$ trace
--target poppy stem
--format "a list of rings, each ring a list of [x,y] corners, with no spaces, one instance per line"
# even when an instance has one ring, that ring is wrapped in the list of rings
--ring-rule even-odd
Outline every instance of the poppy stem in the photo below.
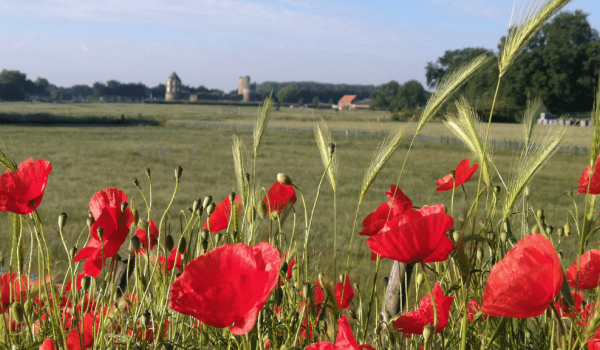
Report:
[[[423,269],[424,279],[428,288],[433,308],[434,314],[433,335],[432,333],[433,339],[433,347],[435,350],[436,344],[435,337],[437,333],[437,325],[438,315],[436,303],[427,275],[426,270],[426,265],[421,260],[420,264],[421,264]]]
[[[567,347],[565,335],[566,334],[566,330],[564,325],[558,312],[553,303],[550,303],[550,306],[554,313],[556,317],[559,327],[560,340],[562,345],[562,349],[566,349]]]

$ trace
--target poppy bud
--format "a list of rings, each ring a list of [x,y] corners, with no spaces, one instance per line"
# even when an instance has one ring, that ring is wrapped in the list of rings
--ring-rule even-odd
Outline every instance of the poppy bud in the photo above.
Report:
[[[456,179],[455,178],[456,173],[455,170],[452,170],[448,173],[451,175],[452,179]]]
[[[102,227],[98,227],[97,229],[97,233],[99,238],[102,239],[103,235],[103,229]]]
[[[561,261],[563,260],[563,254],[562,250],[558,252],[558,255]]]
[[[564,228],[564,233],[566,237],[569,237],[571,233],[571,228],[569,223],[565,223]]]
[[[210,203],[209,206],[208,205],[206,212],[207,210],[207,215],[209,216],[214,212],[216,207],[215,203]]]
[[[147,310],[142,314],[141,321],[144,326],[148,326],[150,322],[151,316],[150,312]]]
[[[221,238],[221,234],[220,233],[216,233],[215,236],[215,245],[218,244]]]
[[[138,251],[140,249],[141,241],[140,243],[140,238],[137,236],[133,236],[133,238],[131,240],[131,245],[134,251]]]
[[[21,303],[17,301],[12,304],[11,309],[13,318],[19,323],[23,323],[24,321],[24,311],[23,307]]]
[[[334,154],[336,146],[335,144],[331,143],[328,145],[329,153],[330,157]]]
[[[33,310],[33,306],[30,300],[26,300],[23,305],[23,308],[26,315],[29,315]]]
[[[339,277],[338,276],[340,282],[343,282],[344,280],[344,275],[342,274],[340,274]]]
[[[348,313],[351,318],[356,320],[357,318],[356,311],[354,309],[350,309],[349,308]]]
[[[267,215],[267,211],[268,212],[266,203],[263,201],[261,201],[258,206],[258,213],[261,218],[263,218]]]
[[[359,287],[358,283],[355,282],[353,285],[354,287],[354,289],[358,291],[359,289]]]
[[[453,238],[455,242],[459,242],[458,241],[460,238],[460,232],[455,230],[453,230]]]
[[[275,289],[274,297],[275,299],[275,305],[280,306],[282,302],[283,298],[283,292],[280,286]]]
[[[564,231],[563,227],[559,227],[557,230],[557,234],[560,238],[561,237],[564,235]]]
[[[72,260],[75,256],[78,250],[77,247],[72,247],[70,251],[70,257]]]
[[[500,234],[500,239],[502,243],[506,243],[507,242],[508,236],[507,232],[503,231]]]
[[[496,237],[494,232],[493,231],[489,231],[487,234],[487,236],[488,240],[493,242],[493,240],[494,242]]]
[[[58,218],[58,225],[60,229],[63,229],[67,222],[67,218],[68,218],[67,214],[63,212],[63,213],[60,214]]]
[[[140,187],[139,182],[137,178],[133,178],[132,181],[132,182],[134,185],[135,186],[139,188]]]
[[[86,276],[82,278],[81,282],[82,290],[85,292],[89,291],[89,290],[91,286],[91,277],[87,276]]]
[[[540,233],[540,230],[537,224],[536,224],[532,226],[531,231],[532,234],[539,233]]]
[[[477,260],[481,261],[483,259],[484,253],[481,247],[478,247],[476,252],[476,256]]]
[[[124,201],[121,204],[121,213],[124,214],[128,206],[128,202]]]
[[[145,173],[150,180],[151,177],[151,173],[150,168],[146,168],[145,171]]]
[[[287,273],[288,267],[288,263],[284,260],[280,268],[280,273],[284,275],[288,274]]]
[[[201,210],[201,199],[199,198],[193,202],[192,208],[192,212],[195,213]],[[201,211],[200,214],[201,216]]]
[[[277,180],[280,184],[287,185],[292,185],[292,181],[290,177],[283,173],[279,173],[277,176]]]
[[[202,206],[203,208],[207,209],[208,207],[212,202],[212,196],[208,195],[210,196],[205,197],[203,201]]]
[[[278,221],[279,219],[279,213],[276,211],[272,211],[270,214],[270,219],[273,221]]]
[[[427,341],[430,336],[432,331],[432,327],[431,324],[426,324],[423,330],[423,337],[426,344],[427,342]]]
[[[189,206],[186,208],[190,213],[194,213],[194,212],[191,206]]]
[[[202,240],[201,243],[203,251],[204,252],[206,252],[208,247],[208,240]]]
[[[303,296],[306,300],[307,299],[309,294],[311,285],[308,283],[304,283],[303,286]]]
[[[91,229],[91,225],[92,226],[94,222],[92,218],[87,218],[86,221],[88,228],[89,229]]]
[[[231,192],[229,195],[229,199],[231,203],[234,203],[236,195],[235,192]]]
[[[251,223],[255,221],[257,212],[255,207],[254,206],[250,207],[246,215],[248,222],[250,222]]]
[[[541,219],[544,215],[544,213],[542,209],[538,209],[536,212],[536,216]]]
[[[175,176],[177,180],[180,179],[180,178],[182,174],[183,170],[181,166],[177,166],[175,169]]]
[[[179,254],[185,254],[186,249],[187,245],[186,239],[185,237],[181,237],[180,244],[178,248],[178,249]]]
[[[201,239],[204,240],[208,240],[210,237],[210,233],[208,229],[205,229],[201,230]]]
[[[553,226],[547,226],[545,232],[546,230],[546,233],[549,237],[552,234],[554,229]]]
[[[501,190],[501,187],[499,186],[497,186],[494,188],[497,195],[500,194]]]
[[[134,216],[133,220],[132,225],[137,226],[140,218],[139,219],[139,214],[137,209],[135,206],[132,208],[133,216]]]
[[[419,273],[416,278],[416,282],[417,286],[419,286],[423,283],[424,279],[423,273]]]
[[[174,246],[174,241],[172,235],[171,236],[170,234],[166,236],[165,241],[165,249],[169,252],[173,250]]]
[[[383,279],[384,287],[386,290],[389,283],[389,278],[387,277],[384,277]]]
[[[138,225],[137,223],[138,228],[144,231],[147,231],[149,227],[149,225],[148,221],[142,218],[141,217],[138,221]]]

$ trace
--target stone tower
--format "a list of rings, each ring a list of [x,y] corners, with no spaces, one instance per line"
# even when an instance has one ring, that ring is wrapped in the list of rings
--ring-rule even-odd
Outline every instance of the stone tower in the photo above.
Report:
[[[239,77],[238,90],[238,94],[242,94],[243,96],[243,101],[246,102],[250,101],[250,78],[249,76]]]
[[[167,79],[166,82],[166,91],[165,100],[174,100],[180,98],[181,81],[180,79],[174,71]]]

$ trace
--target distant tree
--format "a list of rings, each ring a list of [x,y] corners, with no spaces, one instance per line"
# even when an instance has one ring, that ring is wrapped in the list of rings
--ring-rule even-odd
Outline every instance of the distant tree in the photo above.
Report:
[[[45,96],[49,95],[49,89],[50,85],[48,80],[44,78],[38,77],[33,83],[33,88],[31,92],[32,95]]]
[[[94,97],[98,98],[103,96],[107,95],[108,89],[106,84],[99,82],[95,82],[93,85],[93,93]]]
[[[152,88],[150,88],[150,92],[153,98],[164,98],[166,94],[166,88],[165,84],[160,84]]]
[[[26,100],[33,87],[33,83],[25,77],[27,75],[16,70],[8,70],[4,69],[0,74],[0,100],[15,101]]]
[[[291,84],[289,84],[282,89],[277,92],[276,96],[279,102],[284,103],[292,103],[296,101],[297,101],[298,96],[298,92],[295,86]]]
[[[421,83],[415,80],[411,80],[401,85],[400,85],[396,93],[393,97],[390,104],[390,109],[394,112],[398,112],[405,109],[411,109],[423,107],[427,101],[429,94],[422,85]]]
[[[62,90],[60,89],[55,90],[51,91],[51,96],[54,101],[61,101],[64,99],[64,95]]]
[[[444,55],[438,58],[437,62],[428,62],[426,68],[426,73],[427,85],[431,88],[436,88],[442,78],[448,73],[453,71],[461,65],[476,57],[490,51],[480,47],[474,48],[466,48],[455,50],[449,50],[445,51]]]
[[[387,110],[392,111],[392,107],[391,104],[394,97],[397,93],[401,85],[397,82],[393,80],[387,83],[376,87],[374,91],[370,94],[371,104],[372,108],[379,108]]]
[[[302,105],[304,104],[304,100],[303,97],[300,97],[298,100],[298,105]]]
[[[312,101],[312,104],[315,108],[320,109],[320,102],[319,97],[315,96]]]

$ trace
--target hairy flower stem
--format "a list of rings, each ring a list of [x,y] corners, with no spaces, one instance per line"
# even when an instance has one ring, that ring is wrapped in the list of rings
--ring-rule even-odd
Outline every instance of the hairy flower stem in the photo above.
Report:
[[[433,344],[433,348],[435,349],[437,342],[436,344],[435,338],[437,333],[438,315],[437,307],[435,299],[427,276],[425,264],[421,261],[420,263],[422,267],[423,271],[423,276],[429,291],[433,308],[434,314],[433,334],[430,336],[434,337],[431,339]]]
[[[381,257],[378,255],[377,256],[375,272],[373,279],[373,283],[372,286],[368,305],[368,309],[366,317],[366,322],[364,323],[363,334],[363,339],[362,343],[366,343],[367,331],[367,329],[370,318],[374,296],[376,292],[376,288],[378,272],[380,264]]]

